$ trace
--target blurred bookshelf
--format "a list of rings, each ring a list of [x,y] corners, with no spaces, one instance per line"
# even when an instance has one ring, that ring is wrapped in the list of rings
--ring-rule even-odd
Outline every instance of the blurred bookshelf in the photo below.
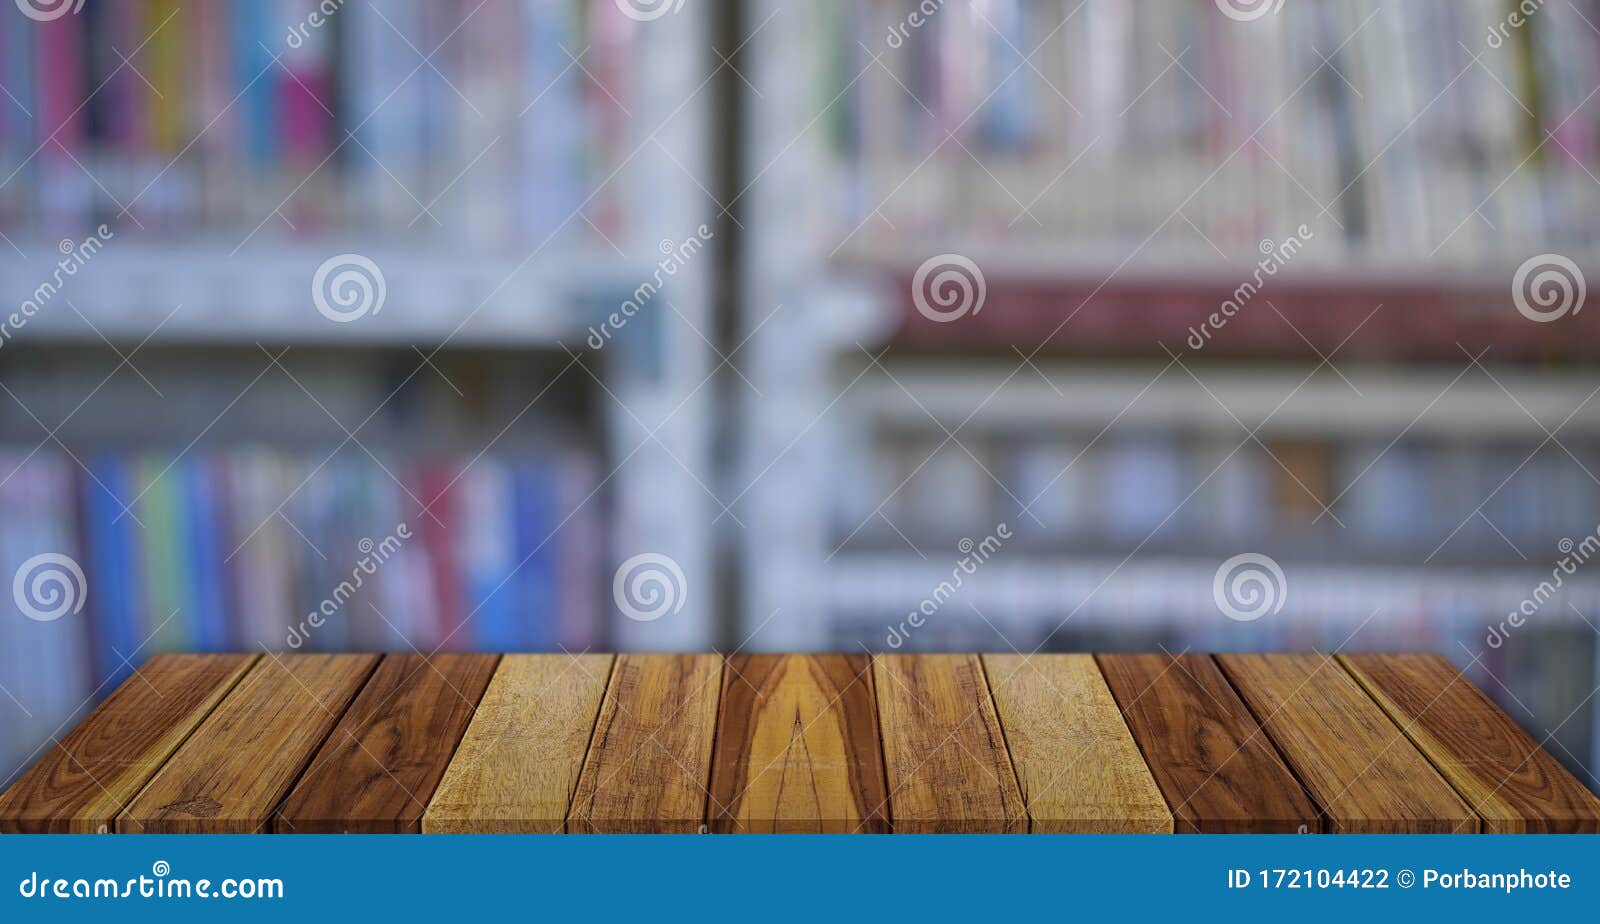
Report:
[[[1586,117],[1573,118],[1600,68],[1589,2],[1564,3],[1490,47],[1485,39],[1514,7],[1499,0],[1307,3],[1238,23],[1205,1],[1138,4],[1036,0],[943,3],[933,16],[904,0],[828,4],[833,15],[808,17],[812,40],[801,43],[822,62],[809,105],[833,101],[815,149],[827,172],[814,194],[825,201],[827,233],[845,255],[882,259],[927,255],[926,242],[1012,266],[1105,271],[1139,248],[1130,268],[1204,266],[1241,255],[1248,266],[1261,239],[1280,240],[1305,223],[1324,237],[1300,265],[1427,273],[1534,248],[1591,254],[1596,247],[1595,135]]]
[[[1597,279],[1597,121],[1585,95],[1600,76],[1600,4],[1575,3],[1484,45],[1513,5],[1498,2],[1292,3],[1246,23],[1227,19],[1216,4],[949,0],[932,12],[912,0],[800,5],[768,0],[747,12],[744,329],[755,386],[784,398],[747,402],[737,514],[748,527],[739,636],[751,649],[1210,650],[1419,648],[1447,655],[1587,781],[1599,788],[1600,577],[1579,570],[1510,638],[1488,638],[1600,521],[1600,428],[1590,400],[1600,385],[1600,316],[1591,308],[1542,325],[1517,313],[1511,280],[1525,259],[1554,252]],[[1271,555],[1286,573],[1287,605],[1271,618],[1236,623],[1213,602],[1213,579],[1223,561],[1247,551]],[[919,310],[918,270],[951,253],[981,268],[982,307],[945,323]],[[1015,536],[913,633],[895,636],[969,550],[1005,522]],[[1194,347],[1189,339],[1289,237],[1305,244],[1253,285],[1241,309]]]
[[[43,551],[81,561],[90,588],[82,621],[8,619],[0,633],[0,684],[6,688],[4,770],[99,697],[151,652],[174,650],[551,650],[706,648],[715,630],[706,608],[650,624],[623,618],[610,599],[614,563],[644,551],[670,555],[692,582],[706,587],[712,500],[704,490],[707,351],[709,253],[682,261],[660,288],[658,309],[594,349],[588,333],[659,271],[667,247],[717,223],[710,199],[708,13],[693,6],[654,22],[630,18],[618,4],[544,0],[459,6],[409,0],[324,7],[308,0],[145,0],[95,4],[47,22],[0,11],[0,266],[0,298],[40,308],[0,339],[0,504],[0,564],[9,569]],[[312,282],[325,262],[352,253],[380,268],[386,295],[377,310],[344,324],[318,313]],[[402,522],[415,532],[325,624],[297,639],[306,619]],[[70,246],[98,234],[103,244],[60,279]]]

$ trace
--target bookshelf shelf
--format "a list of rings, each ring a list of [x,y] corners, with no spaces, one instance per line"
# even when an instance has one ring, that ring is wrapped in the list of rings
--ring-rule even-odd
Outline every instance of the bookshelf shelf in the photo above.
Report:
[[[180,241],[112,240],[61,288],[61,303],[45,303],[18,334],[18,341],[99,342],[101,334],[113,341],[207,344],[261,342],[352,346],[394,344],[556,348],[561,341],[580,349],[586,324],[585,306],[620,300],[651,268],[592,250],[543,254],[534,259],[408,246],[377,247],[358,236],[342,236],[297,245],[269,244],[235,251],[229,243],[204,237]],[[323,261],[348,252],[369,258],[382,272],[387,292],[380,311],[342,324],[320,315],[313,304],[312,279]],[[30,298],[37,284],[49,279],[59,254],[54,244],[38,245],[23,241],[9,257],[0,256],[0,296],[15,306]]]
[[[1424,579],[1432,568],[1493,575],[1497,570],[1499,585],[1521,590],[1526,595],[1527,572],[1509,567],[1507,558],[1517,558],[1504,540],[1477,536],[1471,548],[1459,548],[1457,543],[1448,544],[1435,556],[1411,543],[1375,541],[1363,536],[1359,544],[1335,541],[1331,536],[1310,539],[1302,535],[1267,533],[1229,541],[1224,537],[1155,538],[1141,545],[1137,539],[1118,544],[1105,541],[1021,537],[1006,543],[1006,559],[1022,564],[1026,570],[1044,572],[1078,562],[1117,562],[1134,555],[1141,561],[1180,563],[1202,561],[1223,562],[1244,547],[1271,549],[1273,557],[1282,563],[1412,572]],[[958,542],[973,537],[968,532],[913,529],[897,524],[901,531],[882,526],[864,528],[850,535],[848,528],[834,533],[830,549],[839,558],[863,560],[894,560],[902,566],[924,565],[937,573],[942,561],[948,578],[948,560],[959,559]],[[1600,582],[1565,584],[1581,599],[1600,600]],[[1537,547],[1555,549],[1558,537],[1551,536]]]
[[[1009,352],[1013,344],[1050,354],[1162,354],[1161,345],[1198,360],[1221,356],[1264,358],[1311,358],[1338,349],[1338,366],[1361,358],[1453,363],[1463,350],[1493,349],[1491,361],[1591,361],[1600,357],[1600,314],[1578,311],[1557,324],[1532,323],[1517,312],[1509,283],[1514,267],[1495,277],[1478,271],[1450,274],[1435,272],[1405,274],[1355,264],[1339,271],[1295,270],[1261,284],[1226,323],[1226,335],[1204,338],[1202,350],[1184,347],[1192,331],[1236,296],[1236,288],[1252,278],[1248,269],[1188,274],[1144,274],[1127,270],[1095,276],[1064,272],[1054,276],[989,272],[985,308],[954,325],[930,320],[915,310],[911,270],[888,270],[889,312],[895,318],[888,341],[911,349]]]
[[[1039,360],[1040,373],[1014,376],[1017,361],[991,355],[895,353],[869,369],[867,353],[853,346],[838,361],[845,380],[863,375],[842,401],[867,427],[932,427],[931,415],[952,428],[971,416],[974,432],[999,431],[1024,435],[1053,427],[1087,429],[1090,436],[1115,419],[1132,427],[1183,427],[1242,438],[1258,425],[1263,435],[1311,433],[1391,437],[1402,427],[1419,436],[1531,438],[1571,416],[1562,432],[1589,439],[1600,438],[1600,415],[1582,413],[1582,401],[1600,382],[1592,368],[1493,368],[1494,382],[1481,372],[1459,375],[1471,358],[1458,349],[1450,363],[1393,365],[1368,359],[1337,363],[1344,380],[1327,368],[1307,380],[1315,364],[1290,355],[1269,363],[1224,359],[1191,367],[1211,395],[1163,355],[1132,355],[1120,361],[1065,357]]]
[[[993,563],[967,585],[971,594],[927,622],[942,625],[941,638],[925,645],[937,649],[957,637],[976,647],[1005,648],[995,629],[1003,628],[1013,645],[1038,644],[1052,631],[1125,626],[1170,630],[1175,622],[1193,623],[1188,638],[1221,636],[1242,625],[1220,617],[1211,596],[1215,567],[1188,556],[1151,556],[1131,560],[1121,555],[1101,557],[1038,557],[1031,561]],[[1340,563],[1283,560],[1292,582],[1284,610],[1272,624],[1254,627],[1280,637],[1343,629],[1343,635],[1325,637],[1323,644],[1334,647],[1367,618],[1386,615],[1417,639],[1445,637],[1456,655],[1455,636],[1476,650],[1483,646],[1486,629],[1476,612],[1486,602],[1512,609],[1528,594],[1526,576],[1509,569],[1350,566]],[[839,560],[824,585],[823,597],[841,616],[830,643],[843,649],[861,643],[879,649],[884,630],[911,612],[951,573],[949,563],[926,562],[910,554],[881,553]],[[1572,586],[1572,598],[1583,613],[1600,604],[1600,582],[1589,580]],[[1553,610],[1541,615],[1540,628],[1585,628],[1585,621],[1571,610]],[[1430,614],[1447,613],[1453,617],[1443,626],[1428,625]],[[1251,643],[1242,630],[1233,636],[1234,644]],[[995,623],[974,617],[975,610]]]

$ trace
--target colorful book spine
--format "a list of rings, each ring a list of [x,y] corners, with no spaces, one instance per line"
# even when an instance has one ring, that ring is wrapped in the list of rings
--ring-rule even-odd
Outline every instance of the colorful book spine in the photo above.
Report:
[[[146,454],[134,463],[141,494],[131,508],[146,532],[141,545],[143,555],[145,631],[155,651],[176,652],[191,647],[198,635],[197,615],[187,596],[188,550],[184,537],[185,525],[181,505],[181,489],[171,467],[158,455]]]
[[[95,640],[93,659],[98,677],[119,683],[131,669],[124,659],[136,662],[144,640],[142,610],[144,604],[135,520],[123,515],[123,507],[135,494],[129,469],[123,458],[112,453],[93,457],[81,490],[86,530],[87,573],[95,588],[89,602]]]
[[[599,509],[599,475],[592,459],[582,452],[568,451],[560,461],[559,485],[554,486],[561,503],[551,512],[552,532],[562,523],[552,540],[557,545],[553,557],[559,563],[554,572],[557,596],[552,605],[559,627],[559,645],[570,652],[595,650],[603,644],[604,610],[601,603],[601,581],[597,579],[604,569],[605,553],[604,530]]]
[[[185,77],[191,44],[187,35],[190,21],[180,0],[148,0],[142,56],[152,88],[151,142],[155,152],[168,158],[174,155],[186,144],[187,99],[192,87]]]
[[[552,481],[550,467],[526,464],[518,467],[514,475],[516,523],[515,535],[516,561],[521,564],[516,574],[526,644],[530,650],[551,650],[561,642],[561,632],[556,567],[560,545],[568,538],[560,532],[561,520],[556,511],[559,486]]]
[[[516,460],[491,456],[455,463],[429,462],[409,487],[431,516],[374,462],[354,456],[291,459],[269,451],[251,449],[176,458],[152,451],[96,453],[80,473],[71,460],[42,453],[7,479],[4,495],[31,512],[19,534],[57,537],[58,544],[82,549],[81,562],[94,592],[84,618],[92,640],[82,651],[86,665],[105,676],[122,676],[122,658],[155,651],[432,649],[442,642],[455,649],[499,651],[590,647],[598,642],[600,571],[604,544],[595,495],[595,465],[579,452]],[[70,491],[60,500],[54,485],[64,477]]]
[[[467,629],[475,646],[485,650],[515,651],[527,648],[528,601],[523,598],[521,582],[516,579],[513,537],[520,511],[515,507],[509,472],[499,463],[484,458],[465,471],[461,480],[461,526],[464,531],[462,555],[467,612],[471,615]]]
[[[333,96],[332,36],[329,27],[313,28],[304,26],[316,8],[315,0],[286,0],[283,17],[300,30],[294,34],[301,37],[282,51],[281,65],[273,76],[279,92],[281,128],[285,154],[298,165],[316,165],[328,152]]]
[[[243,96],[235,105],[241,108],[245,151],[253,164],[259,167],[269,166],[275,161],[277,149],[277,82],[270,47],[264,44],[272,18],[268,13],[275,0],[236,0],[233,23],[232,45],[236,85]]]
[[[561,0],[524,0],[521,9],[524,53],[522,95],[528,98],[520,115],[523,154],[530,176],[523,188],[523,212],[529,235],[539,241],[555,232],[582,202],[578,185],[566,179],[583,169],[581,72],[570,66],[561,48],[570,48],[576,37],[572,9]]]
[[[199,649],[205,651],[225,651],[233,647],[228,620],[227,585],[222,565],[226,539],[218,480],[219,466],[209,459],[187,459],[182,463],[189,560],[190,599],[195,610]]]
[[[90,200],[89,180],[75,160],[83,160],[84,120],[81,103],[85,95],[82,22],[78,17],[66,16],[33,25],[37,32],[34,85],[39,98],[36,102],[39,123],[40,199],[45,224],[52,227],[69,227],[80,223],[88,208]]]
[[[460,500],[455,468],[439,463],[423,465],[418,495],[429,509],[418,516],[423,541],[427,554],[437,622],[437,637],[448,650],[463,650],[469,647],[471,627],[464,625],[464,594],[460,577],[459,544],[462,533],[458,507]]]

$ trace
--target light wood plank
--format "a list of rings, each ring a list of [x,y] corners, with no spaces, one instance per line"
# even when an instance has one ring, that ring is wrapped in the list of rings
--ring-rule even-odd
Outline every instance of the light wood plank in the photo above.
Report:
[[[424,833],[562,833],[614,658],[607,654],[565,655],[507,654],[502,659],[424,815],[421,826]]]
[[[378,659],[372,655],[296,655],[264,655],[174,754],[118,818],[117,831],[139,833],[252,833],[266,829],[273,812],[370,674]]]
[[[1091,654],[1012,655],[985,654],[983,660],[1019,785],[1035,833],[1172,833],[1174,820]]]
[[[419,833],[421,817],[465,730],[496,666],[498,655],[449,653],[425,657],[419,654],[387,654],[274,817],[274,829],[282,833]]]
[[[980,660],[975,654],[952,655],[879,655],[874,658],[875,687],[878,698],[893,829],[899,833],[1024,833],[1027,829],[1027,815]]]
[[[1278,833],[1315,832],[1322,829],[1318,811],[1210,657],[1202,655],[1130,654],[1097,656],[1097,661],[1135,740],[1172,813],[1178,833]]]
[[[1439,655],[1360,654],[1339,656],[1341,663],[1482,818],[1485,833],[1600,833],[1600,801],[1448,661]]]
[[[1310,655],[1218,655],[1218,662],[1323,811],[1331,831],[1342,833],[1398,833],[1477,832],[1478,818],[1379,707],[1330,656]]]
[[[114,824],[117,815],[148,782],[158,769],[254,664],[256,655],[160,655],[152,657],[0,797],[0,833],[106,833]]]
[[[578,833],[694,833],[705,823],[711,754],[723,660],[715,655],[619,655],[604,698],[568,820],[567,831]]]
[[[869,655],[738,655],[729,659],[724,671],[711,789],[711,831],[721,833],[884,833],[888,831],[886,789]]]

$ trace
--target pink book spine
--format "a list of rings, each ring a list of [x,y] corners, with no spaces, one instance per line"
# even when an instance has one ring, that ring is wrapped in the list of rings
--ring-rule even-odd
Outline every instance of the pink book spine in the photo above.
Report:
[[[83,37],[78,16],[66,16],[33,25],[38,31],[37,84],[39,89],[41,141],[44,146],[43,155],[52,159],[68,160],[67,152],[74,152],[81,147],[83,131],[81,111],[84,94]]]
[[[290,155],[297,160],[315,162],[322,159],[327,153],[331,128],[330,112],[333,108],[333,97],[331,28],[328,23],[314,24],[311,15],[316,6],[301,0],[285,0],[283,6],[286,19],[296,24],[293,28],[296,40],[288,45],[281,61],[287,73],[279,72],[279,89],[283,138]]]

